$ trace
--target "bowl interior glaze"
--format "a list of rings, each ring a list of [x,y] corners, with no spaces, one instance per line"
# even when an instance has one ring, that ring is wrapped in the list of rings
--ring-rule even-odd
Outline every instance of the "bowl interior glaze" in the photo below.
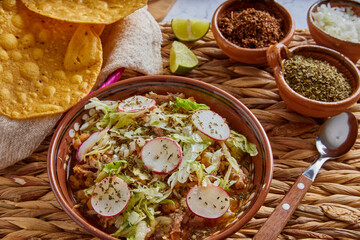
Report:
[[[72,140],[70,132],[80,124],[82,116],[87,112],[83,108],[88,102],[91,97],[96,97],[102,100],[119,100],[127,98],[134,95],[140,95],[152,91],[159,94],[176,93],[183,93],[188,97],[193,96],[197,102],[207,104],[216,112],[226,118],[231,126],[238,130],[248,138],[248,140],[256,144],[258,149],[259,154],[252,159],[254,166],[254,189],[251,195],[250,200],[245,209],[235,222],[208,239],[221,239],[232,234],[237,231],[247,222],[253,217],[263,203],[269,190],[272,177],[273,163],[272,153],[269,141],[265,132],[256,117],[243,104],[226,92],[209,84],[199,81],[187,78],[174,76],[146,76],[144,77],[138,77],[121,81],[94,92],[85,98],[68,112],[59,124],[53,136],[48,154],[48,171],[50,183],[53,191],[58,201],[67,214],[78,224],[86,230],[96,236],[102,239],[115,239],[115,238],[100,230],[90,223],[74,206],[76,204],[66,180],[69,165],[66,161],[69,154],[69,146]]]

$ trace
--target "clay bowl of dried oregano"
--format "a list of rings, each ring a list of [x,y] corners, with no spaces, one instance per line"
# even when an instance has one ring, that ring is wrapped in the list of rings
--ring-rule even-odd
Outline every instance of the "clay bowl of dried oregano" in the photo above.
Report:
[[[284,44],[277,44],[269,47],[267,54],[268,63],[273,69],[276,82],[281,97],[286,104],[288,109],[310,117],[324,118],[336,115],[344,111],[359,100],[360,96],[360,78],[358,70],[352,61],[337,51],[325,47],[314,45],[304,45],[288,49]]]
[[[266,55],[266,51],[269,46],[278,42],[288,46],[295,32],[295,24],[291,15],[285,7],[273,0],[262,0],[258,1],[240,0],[228,0],[220,5],[216,10],[212,19],[211,29],[215,39],[220,49],[234,61],[256,65],[265,65],[267,62]]]
[[[358,28],[360,21],[360,2],[355,0],[324,0],[314,3],[309,9],[307,15],[307,21],[310,34],[317,44],[331,48],[342,53],[349,58],[355,63],[360,59],[360,36]]]

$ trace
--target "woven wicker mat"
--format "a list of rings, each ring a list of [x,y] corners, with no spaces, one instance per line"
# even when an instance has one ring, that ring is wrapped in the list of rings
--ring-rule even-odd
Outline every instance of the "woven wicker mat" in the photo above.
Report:
[[[314,143],[315,134],[323,120],[305,117],[295,113],[288,112],[278,93],[275,82],[270,70],[266,68],[262,69],[251,66],[231,62],[217,46],[210,31],[205,38],[189,45],[200,60],[200,64],[197,68],[186,75],[215,85],[229,92],[245,104],[258,118],[267,132],[271,142],[274,156],[274,177],[264,205],[251,221],[229,239],[251,239],[268,217],[298,176],[303,172],[316,157],[317,153]],[[61,208],[55,198],[49,185],[46,169],[46,158],[51,134],[32,155],[11,167],[0,171],[0,236],[4,239],[95,239],[73,222]],[[357,141],[353,149],[347,154],[339,159],[328,161],[317,176],[316,180],[279,237],[281,239],[360,239],[360,140]],[[169,24],[161,25],[164,40],[162,52],[166,74],[169,74],[168,61],[171,44],[174,38]],[[307,30],[297,30],[291,46],[314,43]],[[360,120],[360,103],[350,109]],[[123,78],[131,77],[139,74],[133,72],[125,72]]]

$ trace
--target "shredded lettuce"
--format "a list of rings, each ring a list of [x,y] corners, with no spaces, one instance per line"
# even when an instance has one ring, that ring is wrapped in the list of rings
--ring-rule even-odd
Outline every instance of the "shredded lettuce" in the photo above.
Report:
[[[221,146],[224,153],[224,155],[226,159],[230,164],[232,166],[236,173],[239,173],[240,171],[240,167],[236,159],[233,157],[232,156],[229,151],[226,145],[223,141],[220,141],[220,146]]]
[[[88,152],[84,155],[84,157],[87,156],[99,154],[103,154],[104,153],[109,149],[111,148],[113,142],[110,139],[110,135],[108,133],[99,141],[98,141],[96,145],[92,147],[92,150]]]
[[[179,142],[180,141],[186,143],[188,143],[195,144],[196,142],[193,138],[182,135],[175,133],[177,134],[173,134],[169,137],[172,138],[174,140]]]
[[[186,122],[186,119],[190,116],[187,114],[174,113],[172,114],[166,114],[165,116],[172,119],[172,120],[176,122],[181,126],[185,126]]]
[[[128,114],[121,114],[118,112],[116,113],[110,114],[109,119],[110,117],[110,123],[112,124],[117,123],[114,126],[114,128],[122,128],[131,124],[133,121],[132,119],[134,115]]]
[[[91,197],[92,194],[95,187],[95,185],[93,185],[88,188],[84,190],[84,192],[85,196],[90,197]]]
[[[205,168],[205,166],[199,162],[197,162],[196,170],[195,170],[197,178],[198,178],[198,184],[201,185],[205,176],[204,170]]]
[[[139,213],[135,211],[134,211],[130,212],[130,213],[127,219],[127,220],[131,225],[135,225],[141,221],[142,220],[146,218],[146,215],[142,213],[144,212]]]
[[[231,150],[235,156],[241,156],[245,153],[249,153],[250,156],[255,156],[259,153],[258,152],[255,144],[253,143],[248,142],[246,137],[243,135],[232,130],[230,138],[228,138],[225,142],[226,144]]]
[[[150,178],[150,176],[144,172],[143,172],[138,168],[134,168],[133,171],[134,175],[138,176],[141,180],[149,180]]]
[[[155,216],[155,211],[153,207],[148,206],[148,204],[145,204],[144,207],[144,211],[150,221],[150,225],[151,227],[155,227],[156,223],[155,218],[154,214]]]
[[[200,155],[210,144],[206,143],[202,143],[190,144],[188,143],[183,145],[183,158],[178,171],[178,182],[183,183],[187,181],[189,174],[197,169],[197,166],[192,164]]]
[[[125,210],[125,212],[127,212],[132,211],[132,210],[136,204],[144,198],[144,195],[136,192],[132,192],[131,195],[130,200]]]
[[[171,204],[175,205],[175,202],[173,200],[169,199],[165,199],[161,201],[160,204]]]
[[[225,190],[229,190],[226,187],[228,184],[232,168],[232,167],[230,164],[223,180],[220,182],[219,187],[221,187],[225,189]]]
[[[142,240],[146,239],[146,237],[147,233],[151,231],[151,229],[150,229],[145,221],[140,221],[137,225],[136,232],[134,240]]]
[[[89,103],[83,108],[86,110],[91,109],[93,108],[99,111],[101,111],[105,114],[107,114],[109,112],[115,111],[117,107],[118,103],[115,101],[100,101],[98,98],[94,97],[92,98],[91,98]]]
[[[204,156],[210,159],[211,165],[206,168],[205,170],[207,173],[211,173],[219,169],[219,165],[220,167],[221,157],[225,155],[224,154],[222,150],[223,149],[220,149],[213,153],[207,152],[208,153]]]
[[[203,104],[200,104],[190,100],[191,99],[184,99],[177,97],[176,98],[176,110],[180,109],[189,110],[196,110],[194,111],[201,109],[210,109],[207,105]]]
[[[115,175],[119,174],[121,170],[127,167],[127,161],[123,160],[118,160],[120,161],[113,162],[106,164],[104,168],[103,167],[103,171],[109,174],[110,175]]]
[[[167,126],[169,121],[167,116],[159,109],[154,109],[152,112],[147,114],[147,123],[145,123],[145,126],[155,126],[160,128],[165,127]]]
[[[99,171],[101,172],[97,175],[97,177],[94,182],[98,183],[99,182],[103,179],[109,175],[105,172],[103,171]]]
[[[117,237],[125,237],[128,239],[146,239],[144,237],[150,229],[146,223],[144,220],[150,216],[147,214],[154,214],[154,212],[148,209],[148,203],[145,199],[144,194],[139,193],[132,194],[128,205],[123,214],[119,216],[116,220],[115,225],[118,229],[112,236]],[[140,230],[142,234],[137,235]],[[146,224],[144,226],[142,222]],[[140,228],[138,227],[141,223]],[[152,216],[153,220],[155,218]]]
[[[164,199],[164,194],[160,192],[161,188],[160,186],[154,187],[139,186],[137,189],[133,189],[133,192],[141,193],[145,196],[147,200],[153,203],[158,203],[165,199],[166,199],[167,195]]]

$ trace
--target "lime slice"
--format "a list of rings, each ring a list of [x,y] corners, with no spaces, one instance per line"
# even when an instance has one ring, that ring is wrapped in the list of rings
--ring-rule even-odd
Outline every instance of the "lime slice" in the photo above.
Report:
[[[201,20],[195,19],[187,19],[176,18],[172,19],[172,29],[177,39],[181,40],[182,41],[195,41],[200,39],[206,35],[209,30],[210,26],[210,22],[208,21]]]
[[[185,73],[191,70],[197,66],[198,64],[198,60],[195,54],[184,44],[180,42],[176,41],[174,41],[171,48],[170,53],[170,70],[172,73],[179,74]]]

